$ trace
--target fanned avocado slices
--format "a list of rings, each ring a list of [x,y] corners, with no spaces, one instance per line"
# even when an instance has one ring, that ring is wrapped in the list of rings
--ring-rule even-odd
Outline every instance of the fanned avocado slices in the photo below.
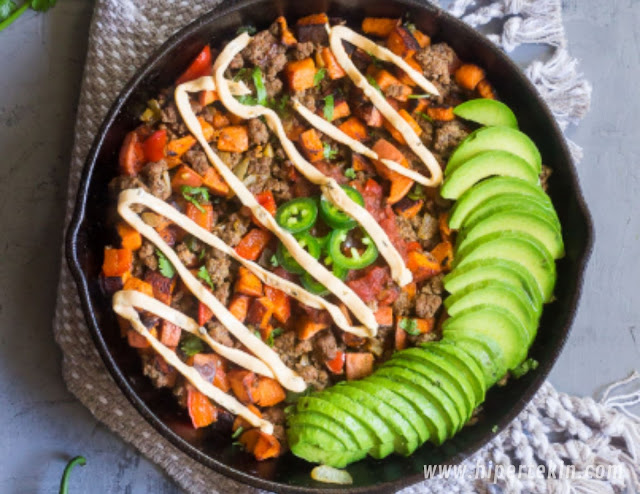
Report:
[[[347,451],[345,446],[336,441],[335,437],[323,430],[310,425],[305,425],[302,427],[295,425],[289,426],[287,431],[289,443],[292,451],[295,455],[312,463],[316,463],[328,465],[337,468],[343,468],[352,463],[365,457],[368,451]]]
[[[481,98],[470,100],[460,104],[454,108],[454,114],[463,119],[487,126],[503,126],[518,129],[518,123],[516,117],[511,109],[503,103],[492,99]]]

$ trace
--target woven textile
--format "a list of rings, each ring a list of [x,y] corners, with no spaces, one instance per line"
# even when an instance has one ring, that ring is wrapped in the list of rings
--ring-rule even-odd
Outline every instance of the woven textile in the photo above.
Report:
[[[558,468],[565,463],[575,465],[579,471],[594,463],[624,465],[623,473],[617,481],[582,480],[571,483],[561,480],[507,478],[495,483],[474,479],[472,474],[453,480],[433,479],[408,489],[404,492],[486,492],[503,487],[508,492],[620,492],[623,485],[638,485],[640,454],[640,422],[626,411],[628,406],[640,398],[639,394],[619,395],[602,403],[558,394],[548,382],[514,423],[474,457],[467,461],[471,473],[476,463],[486,466],[531,465],[541,463]],[[160,0],[97,0],[91,26],[88,52],[78,113],[78,122],[71,166],[66,221],[69,221],[84,160],[100,123],[123,85],[154,49],[178,29],[218,4],[218,0],[164,2]],[[63,350],[63,374],[69,389],[102,422],[166,471],[185,490],[192,493],[210,493],[253,492],[251,488],[237,483],[193,461],[160,436],[134,409],[110,377],[90,337],[70,273],[63,262],[54,327],[56,340]],[[560,0],[504,0],[477,4],[470,0],[455,0],[450,7],[451,11],[476,27],[495,19],[507,18],[502,33],[493,35],[493,39],[508,51],[523,43],[546,43],[556,51],[548,62],[534,61],[526,71],[548,102],[562,125],[578,121],[588,108],[591,87],[576,72],[576,62],[567,54],[561,18]]]

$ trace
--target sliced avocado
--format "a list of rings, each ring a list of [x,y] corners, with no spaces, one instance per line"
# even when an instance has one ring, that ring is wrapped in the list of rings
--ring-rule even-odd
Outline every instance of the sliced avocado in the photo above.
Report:
[[[459,105],[454,108],[454,114],[463,119],[487,126],[503,126],[518,129],[518,122],[512,110],[505,104],[496,100],[482,98],[478,99],[469,100]]]
[[[372,383],[369,378],[357,381],[349,381],[348,384],[365,393],[378,402],[377,407],[382,411],[385,405],[387,408],[383,416],[398,426],[402,432],[402,436],[406,441],[406,451],[395,451],[401,454],[408,456],[413,453],[418,446],[422,444],[422,428],[424,428],[424,433],[428,436],[426,425],[422,421],[422,426],[417,426],[413,424],[418,422],[417,418],[405,402],[401,398],[382,386]]]
[[[366,457],[367,451],[347,451],[344,446],[333,442],[336,438],[325,431],[309,425],[302,427],[294,426],[287,429],[288,442],[291,450],[295,455],[312,463],[316,463],[328,465],[337,468],[343,468],[352,463]],[[333,448],[327,449],[325,445],[331,445]]]
[[[333,405],[328,398],[319,394],[314,394],[309,396],[301,397],[297,403],[297,415],[292,418],[311,412],[319,414],[329,421],[336,422],[349,433],[357,445],[357,449],[371,449],[377,441],[376,436],[356,418],[349,413]]]
[[[496,232],[474,240],[463,249],[456,252],[454,263],[454,269],[461,267],[480,259],[502,259],[516,262],[524,266],[533,276],[537,283],[542,298],[546,303],[551,299],[556,279],[556,268],[554,260],[544,246],[536,239],[527,234],[518,232]]]
[[[332,392],[333,387],[330,387],[316,395],[328,401],[337,408],[344,412],[349,413],[354,419],[359,420],[362,425],[370,430],[375,437],[374,444],[368,453],[375,458],[382,458],[387,456],[394,451],[394,443],[395,437],[393,432],[379,416],[357,402],[344,395]]]
[[[517,178],[535,184],[539,184],[539,175],[525,160],[510,152],[498,150],[499,151],[485,151],[477,154],[462,163],[453,171],[445,177],[440,193],[445,199],[457,199],[477,183],[487,178],[495,176],[507,176]]]
[[[420,445],[429,440],[431,433],[426,421],[421,414],[414,401],[415,395],[403,386],[395,386],[393,382],[389,382],[374,374],[368,377],[366,383],[377,387],[379,386],[386,391],[378,391],[378,395],[383,399],[387,400],[388,404],[401,411],[403,415],[411,424],[416,430],[418,434]],[[390,398],[394,401],[389,401]]]
[[[413,360],[408,360],[401,362],[397,362],[392,365],[387,363],[377,370],[375,374],[409,386],[413,386],[436,408],[436,413],[431,417],[439,433],[431,438],[435,444],[440,444],[448,438],[453,436],[463,425],[451,398],[441,389],[439,381],[432,376],[426,375],[423,367],[417,362]]]
[[[444,277],[444,287],[450,293],[454,294],[464,289],[470,285],[478,282],[490,280],[497,280],[511,285],[515,288],[524,290],[529,298],[533,306],[537,307],[541,307],[543,302],[535,279],[525,267],[518,263],[501,259],[493,258],[473,261],[464,266],[460,266]]]
[[[341,423],[337,420],[332,419],[329,415],[319,413],[316,411],[302,411],[298,410],[296,414],[289,416],[287,422],[290,427],[297,426],[301,428],[308,426],[313,426],[330,434],[340,441],[345,446],[345,450],[352,451],[364,449],[368,450],[371,445],[365,445],[365,447],[360,447],[354,435]],[[321,443],[319,446],[323,446]]]
[[[404,397],[409,399],[415,404],[419,414],[426,423],[429,430],[430,440],[435,444],[439,445],[446,440],[452,427],[444,417],[445,412],[444,408],[429,395],[425,394],[423,390],[412,382],[410,372],[404,369],[399,369],[399,372],[391,372],[387,367],[376,373],[376,378],[388,380],[387,387],[391,386],[395,389],[402,393]],[[403,372],[408,373],[403,376]]]
[[[475,407],[474,398],[475,394],[471,385],[462,372],[445,359],[422,348],[410,348],[402,352],[402,358],[411,358],[416,360],[429,369],[437,368],[440,375],[444,375],[450,384],[455,388],[456,396],[461,404],[459,410],[461,418],[465,423],[471,415],[465,416],[465,412],[470,414]],[[459,400],[460,396],[463,400]]]
[[[495,305],[508,311],[528,330],[530,344],[537,330],[539,316],[542,307],[533,305],[524,291],[515,288],[511,285],[494,280],[475,283],[445,299],[444,303],[449,315],[454,316],[468,308],[489,305]]]
[[[495,126],[481,128],[475,131],[466,138],[459,146],[450,158],[445,171],[445,176],[449,175],[460,165],[480,153],[491,150],[501,150],[510,152],[522,158],[529,164],[536,175],[540,175],[542,161],[541,156],[539,151],[531,139],[525,134],[515,129],[503,126]]]
[[[507,370],[504,364],[504,359],[501,347],[494,341],[479,333],[471,331],[467,331],[464,333],[454,333],[453,335],[443,334],[443,338],[442,342],[455,345],[467,354],[469,358],[476,361],[483,371],[487,390],[497,382],[506,374]]]
[[[462,224],[461,232],[473,226],[478,222],[494,214],[508,211],[512,212],[517,211],[527,212],[543,218],[552,223],[555,228],[560,230],[560,223],[554,208],[548,201],[543,201],[537,198],[516,193],[512,193],[492,197],[491,199],[483,202],[476,207],[467,217]]]
[[[505,366],[509,369],[517,367],[526,357],[528,349],[529,333],[508,311],[496,306],[482,306],[469,308],[446,320],[443,325],[443,333],[445,332],[451,337],[457,333],[463,333],[468,330],[485,335],[487,339],[492,339],[502,347]]]
[[[448,422],[448,429],[450,437],[457,432],[464,423],[465,405],[463,400],[446,375],[441,377],[439,372],[432,372],[424,363],[408,357],[404,359],[402,352],[398,352],[394,357],[383,364],[376,372],[384,375],[390,369],[403,369],[412,373],[412,379],[408,381],[421,388],[424,393],[430,394],[434,402],[440,405],[444,412],[443,416]]]
[[[359,403],[373,413],[377,414],[393,432],[394,436],[394,448],[395,452],[405,455],[409,455],[417,448],[418,442],[418,437],[414,428],[402,416],[398,411],[391,407],[381,400],[373,397],[368,391],[363,391],[360,387],[354,386],[355,381],[345,381],[336,384],[332,388],[332,392],[342,394]]]
[[[467,354],[459,348],[449,342],[440,340],[438,341],[427,342],[419,345],[427,350],[438,354],[449,359],[453,365],[455,365],[465,374],[465,378],[470,382],[475,394],[474,407],[476,407],[485,400],[486,386],[482,369],[478,363],[474,360],[469,358]]]
[[[450,228],[456,230],[460,229],[467,215],[479,205],[497,196],[516,193],[522,195],[534,197],[546,203],[551,209],[552,205],[550,199],[539,185],[530,183],[522,179],[510,177],[498,176],[480,182],[468,190],[461,196],[453,207],[450,214],[449,223]]]
[[[504,210],[490,214],[483,218],[479,218],[472,224],[462,230],[458,236],[457,248],[461,249],[474,240],[482,236],[499,231],[517,231],[527,233],[536,238],[544,245],[554,259],[564,257],[564,245],[560,229],[545,217],[524,210]]]

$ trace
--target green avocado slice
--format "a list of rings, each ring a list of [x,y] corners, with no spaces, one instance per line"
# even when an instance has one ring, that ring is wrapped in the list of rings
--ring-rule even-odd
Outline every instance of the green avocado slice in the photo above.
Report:
[[[464,231],[492,215],[506,211],[518,211],[529,212],[543,218],[552,223],[554,227],[560,230],[561,226],[556,213],[552,205],[548,202],[535,197],[514,193],[495,196],[490,199],[479,204],[467,217],[462,225],[461,231]]]
[[[496,176],[483,181],[477,184],[465,192],[458,200],[452,208],[449,220],[449,227],[455,230],[460,229],[467,216],[479,205],[497,196],[501,196],[507,194],[518,194],[535,198],[546,204],[549,208],[553,208],[550,199],[539,185],[530,183],[524,180],[512,177]]]
[[[501,231],[515,231],[529,234],[540,241],[555,260],[564,257],[564,245],[561,231],[556,225],[543,216],[517,208],[513,210],[508,209],[490,214],[483,218],[478,218],[473,224],[466,226],[458,235],[457,248],[462,249],[469,243],[482,236]]]
[[[356,443],[358,449],[371,449],[377,441],[376,436],[357,419],[349,413],[337,407],[326,397],[319,394],[314,394],[309,396],[301,397],[297,403],[298,416],[310,412],[316,413],[322,415],[328,421],[336,422],[348,432]]]
[[[304,411],[298,410],[298,412],[288,418],[288,423],[290,427],[297,426],[301,428],[308,426],[313,426],[323,430],[337,439],[345,446],[345,450],[352,451],[365,449],[369,450],[370,446],[365,444],[364,448],[360,446],[354,435],[340,422],[331,418],[331,416],[315,411]]]
[[[464,415],[471,412],[475,407],[474,392],[470,384],[463,374],[454,366],[441,357],[421,348],[409,348],[398,354],[402,358],[410,358],[418,361],[428,369],[437,370],[455,390],[455,395],[458,399],[460,406],[458,409],[461,419],[465,422],[469,419],[470,415]]]
[[[419,363],[411,360],[397,362],[392,365],[384,365],[376,371],[376,375],[392,380],[407,387],[411,387],[429,401],[433,409],[425,409],[423,413],[428,413],[431,420],[436,430],[436,434],[432,435],[431,439],[434,444],[440,444],[457,432],[462,426],[458,413],[451,398],[439,387],[436,379],[432,376],[427,377]]]
[[[425,424],[416,416],[414,411],[407,404],[404,399],[387,389],[371,381],[374,376],[369,376],[368,378],[357,381],[349,381],[349,385],[369,394],[375,400],[379,402],[379,407],[382,403],[389,408],[389,412],[395,411],[396,413],[385,414],[385,417],[396,422],[399,425],[403,425],[404,436],[407,440],[407,452],[400,454],[410,455],[417,447],[423,443],[423,436],[428,437],[428,431]],[[409,426],[404,426],[403,422]]]
[[[484,98],[465,101],[454,108],[454,114],[463,119],[487,126],[503,126],[518,129],[518,122],[512,110],[505,104],[496,100]]]
[[[446,440],[450,429],[447,421],[443,418],[443,414],[446,413],[440,404],[436,402],[419,387],[412,382],[410,372],[404,369],[396,368],[400,372],[395,372],[388,368],[381,368],[375,375],[377,379],[382,379],[386,380],[385,386],[395,390],[411,401],[428,427],[430,440],[435,444],[439,445]],[[409,374],[403,376],[402,372]]]
[[[451,335],[443,333],[443,342],[454,345],[463,351],[480,366],[484,374],[484,378],[487,389],[503,378],[507,371],[504,362],[503,352],[500,346],[494,341],[477,332],[467,331],[463,333],[455,332]]]
[[[380,417],[357,402],[344,395],[337,393],[333,393],[333,387],[324,390],[317,395],[315,395],[329,402],[337,408],[346,413],[348,413],[356,420],[357,420],[374,435],[374,444],[368,453],[375,458],[382,458],[387,456],[394,451],[394,445],[395,437],[393,432]]]
[[[346,381],[335,384],[331,389],[333,393],[341,394],[359,403],[373,413],[377,414],[379,418],[385,422],[394,435],[394,451],[403,455],[409,455],[418,447],[418,438],[417,433],[410,423],[406,421],[398,411],[388,405],[383,401],[372,396],[369,391],[362,389],[354,383],[363,381]]]
[[[468,136],[459,146],[450,158],[445,171],[445,176],[450,175],[459,165],[480,153],[490,150],[500,150],[512,153],[520,157],[528,163],[535,174],[539,175],[541,171],[542,159],[539,151],[531,139],[525,134],[515,129],[503,126],[482,127]]]
[[[469,358],[467,354],[459,348],[446,341],[440,340],[421,344],[420,346],[428,351],[438,354],[446,358],[462,372],[465,374],[465,378],[470,382],[475,394],[474,403],[474,408],[484,401],[486,390],[482,368],[475,360]]]
[[[511,285],[494,280],[475,283],[447,298],[444,303],[449,315],[454,316],[465,310],[475,307],[488,306],[488,305],[500,307],[510,312],[528,332],[529,336],[528,342],[530,345],[536,335],[541,306],[535,307],[530,301],[524,291],[513,288]]]
[[[496,306],[482,306],[469,308],[446,320],[443,325],[443,333],[450,335],[461,333],[471,330],[475,333],[482,334],[499,344],[503,351],[504,363],[507,369],[515,369],[527,356],[529,335],[526,329],[508,311]]]
[[[454,294],[465,289],[470,285],[483,281],[496,280],[506,283],[514,287],[525,291],[532,305],[540,312],[543,301],[536,280],[526,268],[520,264],[513,261],[492,258],[490,259],[482,259],[471,262],[464,266],[460,266],[444,277],[444,287],[449,293]]]
[[[310,425],[305,425],[304,427],[292,426],[287,429],[288,442],[291,450],[295,455],[311,463],[316,463],[328,465],[337,468],[343,468],[352,463],[366,457],[367,451],[347,451],[344,445],[337,444],[335,437],[323,430]]]
[[[455,170],[445,177],[440,193],[445,199],[457,199],[476,184],[484,179],[495,176],[507,176],[517,178],[535,184],[539,184],[539,174],[524,160],[518,156],[507,151],[495,150],[497,151],[485,151],[475,155],[457,166]]]
[[[456,252],[454,263],[454,269],[465,266],[474,261],[481,259],[502,259],[515,262],[524,266],[536,280],[542,299],[546,302],[551,300],[556,279],[556,268],[554,260],[544,246],[536,239],[527,234],[519,232],[496,232],[479,238],[470,243],[463,249]]]

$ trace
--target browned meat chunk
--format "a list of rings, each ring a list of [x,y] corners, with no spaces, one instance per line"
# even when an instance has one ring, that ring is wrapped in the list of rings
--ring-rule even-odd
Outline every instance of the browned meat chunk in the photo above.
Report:
[[[152,270],[157,270],[158,266],[158,262],[155,253],[155,248],[153,244],[147,240],[144,240],[142,245],[138,252],[138,256],[145,266]]]
[[[219,224],[214,227],[214,234],[218,235],[225,243],[234,248],[240,241],[247,231],[250,223],[250,219],[237,213],[234,213],[229,216],[228,221]]]
[[[266,183],[271,177],[271,166],[272,158],[264,157],[259,157],[255,158],[252,158],[248,166],[247,173],[247,178],[251,181],[248,185],[249,190],[254,194],[262,192],[266,190]]]
[[[401,237],[408,242],[417,241],[418,238],[410,220],[401,216],[397,216],[395,218],[398,231]]]
[[[451,81],[451,69],[457,58],[455,52],[447,45],[443,43],[439,43],[425,47],[416,55],[416,59],[422,67],[426,78],[432,81],[445,85],[449,85]]]
[[[249,44],[242,52],[244,58],[252,64],[261,68],[265,74],[268,80],[274,79],[287,63],[286,50],[270,32],[266,30],[260,32],[255,35]]]
[[[211,321],[206,324],[208,332],[212,339],[213,339],[221,344],[229,347],[233,347],[234,343],[228,330],[220,323],[216,321]]]
[[[163,200],[168,199],[171,195],[171,187],[166,173],[168,169],[165,161],[163,160],[156,162],[147,164],[142,171],[142,174],[147,184],[149,191],[155,196]]]
[[[293,57],[297,60],[302,60],[306,58],[310,57],[314,50],[314,44],[310,41],[301,43],[297,43],[294,49],[293,53]]]
[[[337,343],[332,331],[324,331],[314,340],[314,348],[316,360],[319,362],[324,362],[335,358],[337,350]]]
[[[433,146],[434,150],[437,152],[447,156],[470,134],[462,122],[454,121],[444,123],[441,127],[436,128]]]
[[[439,229],[438,220],[433,216],[427,213],[426,212],[422,218],[417,217],[415,221],[417,229],[417,237],[423,246],[428,249],[436,245],[439,239]]]
[[[176,252],[181,262],[186,266],[190,268],[195,266],[198,260],[197,256],[192,252],[184,242],[180,242],[176,247]]]
[[[259,119],[255,118],[248,121],[248,130],[250,139],[253,144],[258,145],[265,144],[269,139],[269,132],[266,125]]]
[[[198,149],[191,149],[184,154],[183,159],[186,163],[190,165],[197,174],[203,175],[210,167],[209,162],[205,154],[202,150]]]
[[[240,69],[244,67],[244,60],[241,53],[237,53],[231,61],[229,65],[229,69],[235,70]]]
[[[442,302],[442,298],[438,295],[423,293],[417,294],[416,303],[416,313],[418,317],[427,319],[435,316],[436,312],[440,307]]]

